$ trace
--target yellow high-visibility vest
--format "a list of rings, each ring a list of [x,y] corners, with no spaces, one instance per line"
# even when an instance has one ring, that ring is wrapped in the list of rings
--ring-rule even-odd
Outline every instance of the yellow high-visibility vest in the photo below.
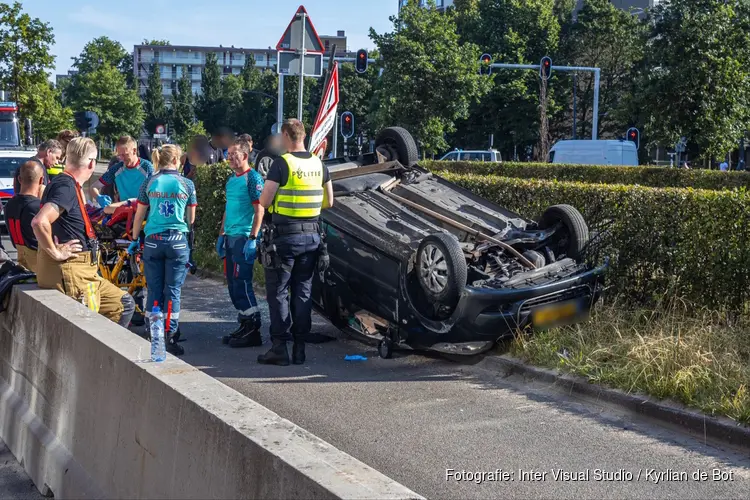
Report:
[[[288,165],[289,172],[287,183],[279,188],[276,194],[273,205],[273,213],[295,218],[313,218],[320,215],[324,196],[323,183],[323,166],[321,160],[316,155],[308,159],[300,159],[288,153],[281,156]]]
[[[52,167],[47,168],[47,173],[49,177],[52,177],[58,175],[62,173],[64,169],[64,165],[58,164],[57,164]]]

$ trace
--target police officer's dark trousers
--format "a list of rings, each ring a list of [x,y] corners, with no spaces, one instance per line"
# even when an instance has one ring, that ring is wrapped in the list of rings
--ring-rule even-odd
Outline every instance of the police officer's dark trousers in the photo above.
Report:
[[[265,268],[267,298],[271,320],[270,331],[273,346],[286,353],[286,342],[292,340],[304,349],[304,338],[311,328],[312,303],[311,296],[313,276],[316,268],[321,236],[317,233],[282,234],[274,238],[278,258],[277,265],[273,268]]]

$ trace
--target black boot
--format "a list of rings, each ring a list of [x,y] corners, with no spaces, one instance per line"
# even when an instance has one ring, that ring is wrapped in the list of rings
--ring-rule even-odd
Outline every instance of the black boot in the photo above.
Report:
[[[245,325],[245,321],[240,321],[238,328],[234,331],[228,335],[222,336],[222,344],[229,344],[231,339],[240,337],[244,333],[246,328]]]
[[[229,341],[229,345],[234,348],[253,347],[261,346],[263,342],[262,341],[260,329],[260,321],[255,321],[253,318],[248,320],[243,320],[243,331],[238,336],[232,337]]]
[[[184,354],[184,348],[177,343],[177,337],[169,333],[168,339],[166,343],[166,351],[176,356],[180,356]]]
[[[266,353],[258,356],[258,363],[263,364],[283,366],[288,366],[290,363],[286,342],[276,344]]]
[[[304,364],[306,358],[305,355],[305,343],[303,337],[295,337],[293,345],[292,360],[293,364],[298,365]]]

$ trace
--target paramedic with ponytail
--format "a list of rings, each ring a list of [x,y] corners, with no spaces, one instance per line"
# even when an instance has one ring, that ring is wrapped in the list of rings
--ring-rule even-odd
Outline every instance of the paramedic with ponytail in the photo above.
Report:
[[[165,145],[154,155],[159,172],[143,183],[138,198],[138,204],[133,227],[133,240],[128,249],[128,253],[133,254],[139,248],[139,236],[143,222],[148,214],[145,228],[144,255],[144,269],[148,287],[147,309],[157,304],[162,311],[166,311],[165,327],[167,342],[167,351],[175,355],[184,354],[184,349],[178,345],[181,289],[187,274],[190,248],[188,235],[194,222],[197,203],[194,183],[180,174],[178,169],[182,152],[178,145]]]

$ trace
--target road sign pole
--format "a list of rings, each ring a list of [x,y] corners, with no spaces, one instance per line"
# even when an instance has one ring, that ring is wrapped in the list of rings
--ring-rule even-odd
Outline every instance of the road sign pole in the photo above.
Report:
[[[592,130],[592,140],[597,140],[598,136],[599,112],[599,103],[600,81],[600,69],[595,67],[594,74],[594,96],[593,107]]]
[[[304,60],[306,51],[304,46],[306,33],[305,34],[306,17],[306,13],[301,13],[302,37],[302,47],[300,51],[300,63],[299,80],[298,103],[298,120],[303,121],[303,106],[304,84]]]
[[[277,132],[280,133],[280,128],[283,121],[284,109],[284,74],[279,74],[277,108],[277,123],[278,125]]]
[[[333,129],[333,143],[332,150],[335,158],[336,156],[337,158],[337,152],[339,128],[338,119],[338,113],[335,114],[335,119]]]

